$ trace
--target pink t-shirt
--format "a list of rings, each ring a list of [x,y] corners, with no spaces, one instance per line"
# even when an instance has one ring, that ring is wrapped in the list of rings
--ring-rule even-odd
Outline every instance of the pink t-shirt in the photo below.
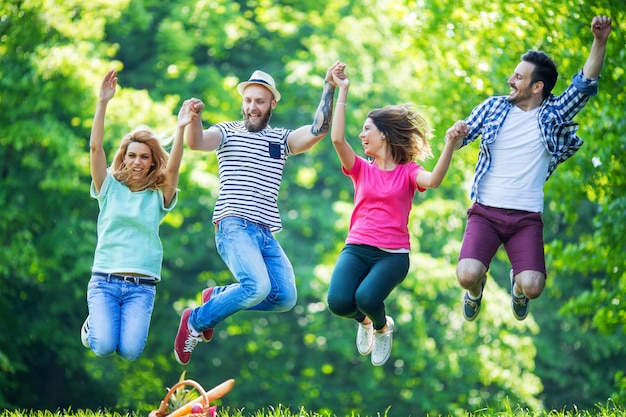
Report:
[[[424,168],[414,162],[397,165],[393,171],[384,171],[379,169],[374,162],[370,162],[361,157],[356,157],[354,166],[349,173],[342,167],[343,172],[353,180],[354,186],[354,209],[351,217],[349,232],[346,240],[346,244],[364,244],[385,249],[410,249],[410,242],[408,228],[408,221],[414,195],[417,188],[421,192],[426,190],[417,186],[416,179],[417,173]]]

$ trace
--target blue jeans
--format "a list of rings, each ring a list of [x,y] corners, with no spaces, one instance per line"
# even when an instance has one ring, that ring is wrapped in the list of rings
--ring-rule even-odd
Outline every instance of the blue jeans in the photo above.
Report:
[[[394,288],[404,281],[409,270],[409,253],[390,253],[369,245],[346,244],[339,256],[332,274],[327,297],[329,308],[334,314],[341,317],[363,321],[367,315],[372,321],[375,329],[382,329],[386,324],[385,300]]]
[[[142,353],[147,339],[156,291],[156,286],[145,285],[113,280],[102,277],[92,276],[88,285],[87,298],[89,313],[89,344],[93,352],[99,356],[106,356],[117,352],[125,360],[132,361],[138,358]]]
[[[293,308],[297,300],[297,295],[294,272],[291,264],[279,243],[274,237],[268,227],[235,217],[227,217],[219,222],[215,237],[216,245],[218,252],[230,270],[237,282],[229,285],[215,287],[208,302],[194,309],[190,315],[189,322],[194,329],[199,332],[212,328],[217,324],[238,311],[249,310],[284,312]]]

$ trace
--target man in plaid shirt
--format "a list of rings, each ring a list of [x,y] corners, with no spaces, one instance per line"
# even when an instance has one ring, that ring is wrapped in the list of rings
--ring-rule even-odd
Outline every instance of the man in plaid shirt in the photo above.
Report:
[[[554,61],[543,52],[530,51],[523,55],[513,74],[508,81],[511,93],[507,96],[490,97],[473,109],[469,117],[456,123],[451,129],[470,129],[461,146],[466,145],[481,137],[480,148],[471,195],[474,202],[468,212],[468,219],[457,267],[457,277],[460,285],[466,290],[463,300],[463,314],[466,320],[473,321],[479,313],[488,268],[500,245],[504,245],[512,267],[510,277],[513,315],[519,320],[525,319],[529,310],[529,300],[539,297],[544,288],[546,276],[543,235],[542,213],[544,201],[543,186],[558,165],[573,155],[584,143],[576,134],[577,124],[571,120],[598,91],[598,81],[605,56],[607,39],[611,31],[611,19],[605,16],[597,16],[592,19],[591,28],[594,38],[589,55],[583,68],[574,76],[570,85],[561,95],[555,96],[551,93],[558,76]]]

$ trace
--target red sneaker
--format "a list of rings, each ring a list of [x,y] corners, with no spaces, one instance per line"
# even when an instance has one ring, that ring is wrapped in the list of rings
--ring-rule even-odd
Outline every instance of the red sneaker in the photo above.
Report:
[[[202,303],[204,304],[208,302],[210,298],[214,288],[210,287],[211,288],[207,288],[202,291]],[[202,337],[205,342],[209,342],[212,338],[214,331],[213,327],[208,329],[202,332]]]
[[[193,310],[190,308],[186,308],[183,312],[174,344],[174,351],[177,362],[183,365],[188,364],[194,349],[198,342],[202,340],[200,336],[194,336],[191,332],[188,324],[190,315]]]

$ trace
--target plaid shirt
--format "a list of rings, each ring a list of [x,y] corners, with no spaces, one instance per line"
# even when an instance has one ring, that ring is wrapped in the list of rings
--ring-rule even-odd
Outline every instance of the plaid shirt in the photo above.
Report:
[[[585,77],[580,70],[572,79],[572,84],[559,96],[550,95],[542,104],[539,110],[537,118],[541,133],[540,139],[551,156],[546,182],[558,165],[576,153],[583,143],[576,133],[578,124],[571,121],[574,117],[586,104],[590,97],[596,95],[598,90],[598,78],[593,79]],[[495,141],[500,129],[513,105],[503,96],[492,96],[474,108],[470,115],[465,120],[470,126],[470,132],[463,142],[462,147],[482,136],[471,194],[472,201],[477,201],[478,184],[489,169],[491,164],[491,154],[488,146]]]

